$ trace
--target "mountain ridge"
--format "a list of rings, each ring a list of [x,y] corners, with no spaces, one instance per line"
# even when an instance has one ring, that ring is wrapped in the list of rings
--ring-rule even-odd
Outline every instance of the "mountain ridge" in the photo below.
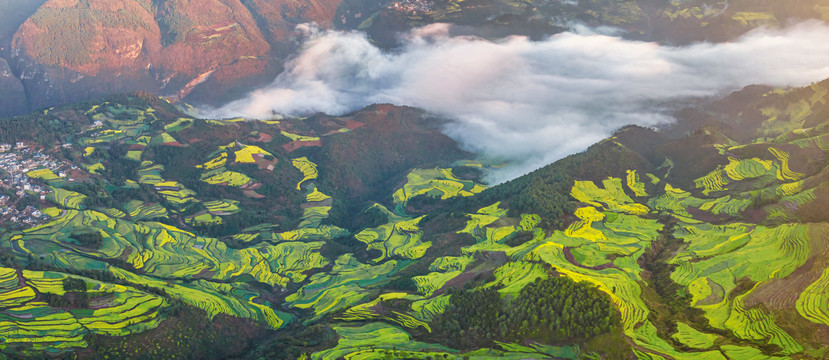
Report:
[[[8,25],[0,31],[0,52],[13,71],[0,77],[5,83],[0,115],[19,115],[28,111],[130,91],[146,91],[191,102],[215,104],[232,100],[276,77],[285,62],[300,45],[294,27],[312,21],[323,28],[364,31],[379,47],[392,48],[400,45],[400,33],[436,22],[455,24],[454,33],[490,38],[521,34],[537,39],[566,30],[573,21],[597,27],[609,26],[618,27],[627,38],[679,45],[702,41],[728,42],[754,28],[783,26],[799,19],[824,19],[825,0],[814,0],[798,5],[780,6],[773,2],[754,0],[733,1],[725,3],[703,0],[667,4],[648,0],[607,2],[585,0],[575,5],[565,2],[521,4],[506,0],[461,2],[445,1],[383,1],[379,3],[352,0],[270,3],[258,0],[217,0],[196,4],[185,0],[126,2],[107,0],[71,1],[46,0],[36,9],[30,9],[41,2],[19,4],[16,0],[3,19]]]

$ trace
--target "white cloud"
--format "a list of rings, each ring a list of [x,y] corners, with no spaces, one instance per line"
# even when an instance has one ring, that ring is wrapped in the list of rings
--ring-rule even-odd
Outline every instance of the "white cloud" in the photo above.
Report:
[[[829,27],[819,22],[806,22],[781,30],[758,29],[733,42],[672,47],[586,32],[558,34],[542,41],[534,42],[522,37],[513,37],[494,42],[476,38],[448,36],[448,25],[438,24],[415,30],[408,35],[406,45],[395,52],[385,52],[373,46],[362,33],[308,30],[309,38],[304,49],[269,86],[209,113],[215,116],[269,117],[271,113],[299,114],[320,111],[332,114],[343,114],[377,102],[416,106],[444,116],[452,121],[443,130],[469,150],[512,163],[490,179],[496,182],[515,177],[567,155],[582,150],[628,123],[649,126],[673,121],[657,104],[681,98],[716,95],[752,84],[766,84],[776,86],[800,86],[829,77]]]

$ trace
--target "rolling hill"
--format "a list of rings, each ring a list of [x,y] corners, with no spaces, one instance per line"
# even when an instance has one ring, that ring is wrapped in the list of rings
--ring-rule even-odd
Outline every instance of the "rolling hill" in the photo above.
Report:
[[[2,205],[0,247],[0,350],[7,357],[152,358],[305,358],[316,359],[427,358],[482,359],[488,358],[729,359],[825,358],[829,349],[827,185],[829,81],[794,90],[752,86],[730,96],[677,112],[679,125],[670,132],[630,126],[581,152],[506,183],[487,188],[479,176],[496,164],[481,162],[438,131],[443,121],[414,108],[378,104],[341,117],[318,114],[310,117],[262,120],[193,118],[165,100],[140,92],[47,110],[0,122]]]

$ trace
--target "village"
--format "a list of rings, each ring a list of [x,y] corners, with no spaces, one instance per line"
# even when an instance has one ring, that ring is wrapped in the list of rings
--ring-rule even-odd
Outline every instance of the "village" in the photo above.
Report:
[[[67,175],[72,170],[76,170],[77,166],[64,161],[58,160],[47,154],[38,146],[21,142],[13,144],[0,144],[0,223],[7,222],[20,223],[28,225],[36,225],[47,217],[34,206],[38,200],[43,201],[51,191],[48,187],[41,185],[39,181],[31,179],[26,173],[39,169],[48,169],[60,177],[72,182],[75,180]]]
[[[404,0],[402,1],[395,1],[389,4],[387,8],[394,10],[407,13],[413,15],[427,13],[433,10],[434,2],[430,0]]]

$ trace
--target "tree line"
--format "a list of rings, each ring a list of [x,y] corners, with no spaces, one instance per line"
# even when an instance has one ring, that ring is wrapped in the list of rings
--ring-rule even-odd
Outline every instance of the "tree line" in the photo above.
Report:
[[[543,280],[539,278],[529,284],[513,299],[502,297],[496,288],[476,289],[469,291],[452,291],[450,301],[444,313],[435,318],[431,324],[434,340],[455,348],[468,349],[493,346],[495,341],[514,342],[530,340],[548,344],[562,344],[583,343],[595,336],[609,332],[620,325],[620,315],[612,305],[608,296],[593,286],[583,282],[578,283],[566,277],[553,276]]]

